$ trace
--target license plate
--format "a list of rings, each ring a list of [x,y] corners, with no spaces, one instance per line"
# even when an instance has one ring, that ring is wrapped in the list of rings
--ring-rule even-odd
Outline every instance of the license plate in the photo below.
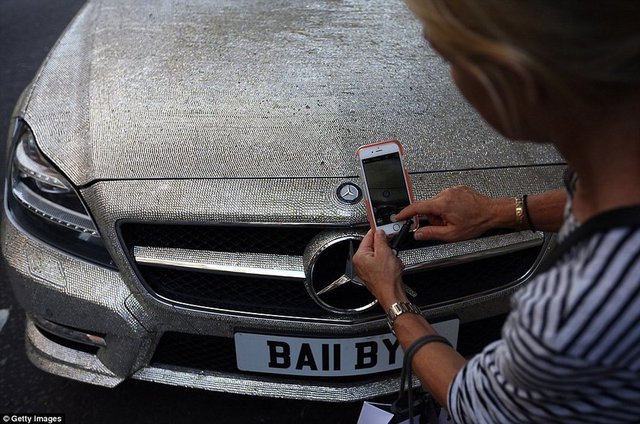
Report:
[[[352,338],[321,338],[281,336],[239,332],[234,335],[238,370],[285,375],[326,377],[340,377],[372,374],[399,369],[402,365],[403,353],[396,338],[391,334],[386,334]],[[447,338],[455,347],[457,342],[459,325],[459,319],[454,319],[432,324],[439,334]]]

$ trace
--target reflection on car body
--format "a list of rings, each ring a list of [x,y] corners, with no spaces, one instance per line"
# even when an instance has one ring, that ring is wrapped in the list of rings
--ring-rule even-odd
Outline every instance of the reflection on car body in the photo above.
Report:
[[[535,144],[511,144],[487,128],[463,101],[448,80],[447,70],[420,38],[420,26],[401,3],[382,1],[295,1],[255,2],[180,0],[157,2],[88,1],[62,36],[15,108],[7,157],[8,171],[2,227],[2,252],[16,297],[27,313],[26,337],[29,359],[45,371],[93,384],[113,387],[128,378],[227,392],[293,398],[345,401],[368,398],[395,391],[400,357],[381,311],[363,285],[346,272],[352,251],[368,228],[354,153],[359,145],[383,139],[402,140],[416,198],[426,198],[453,184],[466,184],[491,195],[516,195],[555,187],[563,166],[555,152]],[[544,233],[492,233],[476,240],[451,244],[410,241],[400,254],[405,266],[405,283],[417,293],[413,300],[467,356],[495,335],[514,289],[525,283],[547,250],[549,239]],[[345,183],[357,189],[342,194]],[[325,289],[341,277],[346,282]]]

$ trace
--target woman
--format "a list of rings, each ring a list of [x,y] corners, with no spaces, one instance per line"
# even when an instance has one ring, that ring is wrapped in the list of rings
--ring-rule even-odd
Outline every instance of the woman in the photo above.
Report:
[[[571,171],[567,179],[567,194],[556,191],[528,198],[525,215],[513,199],[490,199],[463,187],[452,188],[431,200],[414,204],[397,216],[401,220],[417,213],[428,216],[433,225],[416,232],[416,238],[437,238],[450,241],[473,237],[491,227],[504,226],[558,230],[562,202],[567,204],[556,259],[513,297],[512,310],[505,324],[502,337],[467,362],[447,344],[435,342],[424,345],[414,357],[413,368],[423,384],[450,413],[456,422],[544,422],[640,422],[640,2],[632,0],[593,1],[543,0],[409,0],[410,7],[423,22],[427,41],[449,62],[452,78],[464,96],[487,121],[509,139],[553,144],[565,158]],[[400,261],[392,254],[384,234],[369,232],[354,257],[355,269],[386,311],[396,304],[410,302],[403,288]],[[406,309],[391,324],[405,351],[416,339],[436,332],[421,315]]]

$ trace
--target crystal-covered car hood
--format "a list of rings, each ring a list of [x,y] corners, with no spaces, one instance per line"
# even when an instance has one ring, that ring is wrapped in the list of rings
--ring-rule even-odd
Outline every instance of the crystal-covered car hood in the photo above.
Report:
[[[359,145],[383,139],[399,139],[405,146],[409,171],[419,172],[545,164],[561,161],[549,147],[509,143],[487,127],[463,100],[449,80],[447,67],[422,40],[420,25],[401,1],[375,0],[326,1],[310,0],[242,1],[182,0],[152,1],[106,0],[89,2],[71,24],[46,61],[25,97],[21,113],[32,127],[41,148],[77,185],[105,179],[292,177],[337,177],[357,175],[354,151]]]

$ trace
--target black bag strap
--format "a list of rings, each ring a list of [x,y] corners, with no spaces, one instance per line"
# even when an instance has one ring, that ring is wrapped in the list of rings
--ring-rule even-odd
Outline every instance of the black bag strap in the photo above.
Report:
[[[605,232],[614,228],[631,228],[640,227],[640,206],[636,205],[613,210],[602,213],[592,218],[577,228],[559,244],[555,248],[547,258],[543,262],[538,269],[538,273],[542,273],[547,271],[551,268],[573,247],[590,238],[595,234]]]
[[[409,419],[409,423],[413,424],[414,410],[416,408],[420,409],[427,415],[421,417],[421,422],[429,423],[438,423],[438,416],[439,408],[429,393],[424,392],[423,397],[414,401],[413,396],[413,389],[412,385],[413,381],[412,368],[412,360],[418,350],[427,344],[434,342],[444,343],[452,347],[451,343],[444,337],[439,335],[427,335],[416,340],[406,351],[404,357],[400,380],[400,387],[398,397],[391,407],[395,417],[402,417],[407,415]],[[403,404],[405,396],[405,391],[407,400],[406,406]]]

